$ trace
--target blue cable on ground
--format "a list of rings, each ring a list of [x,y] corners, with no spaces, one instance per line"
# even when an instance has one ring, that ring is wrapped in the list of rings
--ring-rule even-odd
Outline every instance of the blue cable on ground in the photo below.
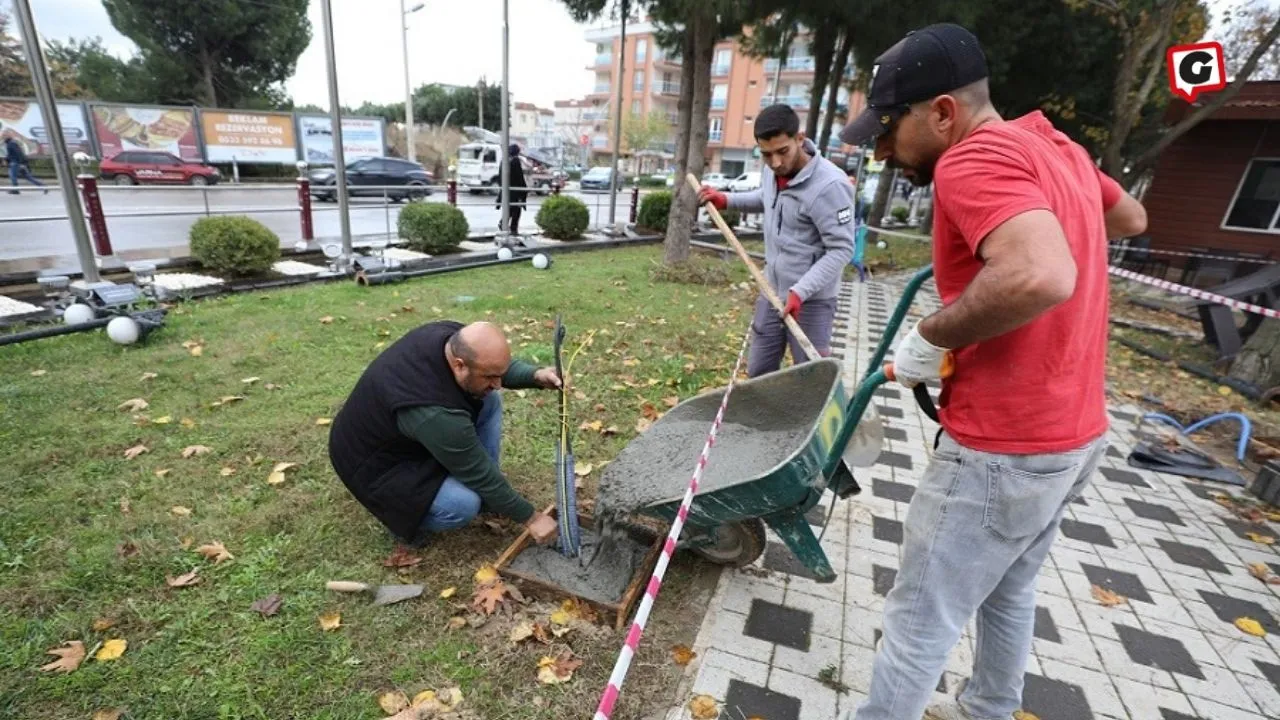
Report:
[[[1236,455],[1238,462],[1243,463],[1248,442],[1251,435],[1252,426],[1250,420],[1244,415],[1240,413],[1222,413],[1213,415],[1203,419],[1185,428],[1174,419],[1166,415],[1157,413],[1143,414],[1143,419],[1161,420],[1170,424],[1177,428],[1180,433],[1188,436],[1200,429],[1220,420],[1233,419],[1240,421],[1241,427],[1241,434],[1238,441]]]

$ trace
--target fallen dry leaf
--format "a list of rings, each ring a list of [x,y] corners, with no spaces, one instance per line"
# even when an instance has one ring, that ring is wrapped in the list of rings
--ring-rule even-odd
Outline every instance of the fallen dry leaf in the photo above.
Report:
[[[493,581],[499,578],[497,570],[491,564],[485,564],[478,569],[474,575],[474,579],[475,583],[482,585]]]
[[[579,477],[586,477],[590,475],[594,468],[593,464],[589,463],[575,466],[575,475]]]
[[[158,374],[153,372],[146,372],[141,375],[140,380],[144,382],[158,377]]]
[[[715,699],[708,695],[699,695],[692,698],[688,706],[692,718],[696,720],[714,720],[720,716],[720,711]]]
[[[330,425],[332,421],[331,418],[322,417],[315,420],[315,425],[320,426],[326,426]]]
[[[684,645],[676,645],[671,650],[673,662],[680,666],[685,666],[697,655],[690,648]]]
[[[47,370],[41,369],[31,371],[31,376],[35,377],[39,377],[43,376],[47,374]]]
[[[503,580],[499,579],[481,586],[476,592],[472,602],[472,608],[478,612],[482,612],[486,615],[492,615],[496,610],[499,604],[503,602],[508,594],[508,590]]]
[[[618,434],[618,427],[611,425],[600,432],[604,436],[610,436]]]
[[[443,599],[448,599],[452,597],[456,594],[457,588],[451,586],[441,591],[439,597]]]
[[[256,376],[253,377],[243,378],[242,383],[247,385],[252,384],[257,382],[261,379]]]
[[[169,587],[187,587],[195,585],[201,581],[198,575],[198,567],[187,573],[174,577],[170,576],[166,576],[166,582]]]
[[[594,421],[588,422],[583,422],[579,427],[580,430],[590,430],[598,432],[601,432],[603,428],[603,423],[598,420]]]
[[[1097,585],[1093,585],[1091,591],[1094,598],[1101,604],[1109,607],[1127,603],[1127,598],[1114,592]]]
[[[1265,545],[1272,545],[1275,541],[1275,537],[1270,535],[1264,535],[1253,532],[1247,532],[1246,537],[1254,542]]]
[[[100,709],[92,715],[91,720],[118,720],[121,716],[123,711],[120,709]]]
[[[197,547],[195,551],[212,560],[216,563],[214,564],[219,564],[225,560],[235,559],[234,557],[225,547],[221,541],[214,541],[214,542]]]
[[[85,658],[86,651],[81,640],[64,641],[62,646],[48,650],[46,654],[57,656],[59,659],[42,666],[41,670],[46,672],[53,671],[64,673],[69,673],[77,669]]]
[[[142,454],[149,452],[149,450],[145,445],[141,443],[132,447],[131,447],[124,451],[124,457],[129,460],[134,459]]]
[[[647,431],[653,424],[652,420],[643,417],[638,419],[635,428],[636,432],[641,434]]]
[[[123,655],[128,645],[127,640],[119,638],[106,640],[93,658],[98,661],[108,661],[117,659]]]
[[[92,629],[96,632],[101,632],[116,625],[116,621],[112,619],[98,618],[92,624]]]
[[[285,472],[290,469],[296,467],[298,463],[282,462],[278,462],[273,468],[267,479],[267,484],[276,485],[284,483],[286,479]]]
[[[1242,631],[1250,635],[1258,637],[1262,637],[1266,635],[1266,631],[1258,621],[1247,617],[1241,617],[1234,620],[1234,625]]]
[[[120,544],[117,548],[118,555],[123,558],[128,558],[136,555],[139,551],[137,545],[130,541],[127,541]]]
[[[181,454],[184,459],[188,459],[194,456],[202,455],[212,451],[211,447],[200,445],[194,445],[184,448],[181,452]]]
[[[332,316],[324,316],[319,319],[320,324],[330,324],[334,321]]]
[[[414,554],[412,550],[400,544],[381,564],[385,567],[394,567],[398,568],[407,567],[412,567],[418,565],[422,562],[422,558]]]
[[[190,418],[185,417],[181,419],[180,423],[184,428],[189,429],[194,429],[197,425],[195,421]]]
[[[663,403],[669,408],[675,408],[679,404],[679,400],[678,396],[671,396],[663,399]]]
[[[185,550],[189,549],[194,542],[194,537],[189,536],[185,536],[180,540],[179,544],[181,549]]]
[[[169,424],[172,420],[171,416],[166,415],[158,418],[153,419],[151,422],[158,425]]]
[[[139,398],[132,398],[134,399],[126,400],[116,407],[119,410],[125,410],[133,412],[139,412],[148,408],[149,404],[145,399]]]
[[[453,630],[457,630],[465,627],[468,623],[466,618],[461,616],[456,616],[451,618],[447,624],[448,629]]]
[[[173,515],[181,517],[189,517],[192,513],[192,509],[182,506],[173,506],[170,511]]]
[[[1013,720],[1040,720],[1039,717],[1032,713],[1019,709],[1013,713]]]
[[[223,477],[228,477],[234,475],[237,471],[232,467],[222,467],[219,474]]]
[[[396,714],[409,706],[409,701],[405,693],[398,691],[384,693],[379,697],[378,703],[384,712],[390,715]]]
[[[195,345],[191,347],[190,346],[189,351],[190,355],[194,357],[198,357],[202,356],[203,350],[203,345]]]
[[[162,469],[155,470],[155,476],[162,479],[170,473],[172,469],[166,468]]]
[[[327,631],[335,630],[341,626],[341,617],[340,613],[335,612],[333,613],[323,614],[319,616],[319,623],[322,630]]]
[[[543,656],[538,663],[538,680],[544,684],[557,684],[566,682],[572,678],[574,671],[583,664],[582,660],[574,657],[571,649],[560,653],[557,657]]]
[[[122,514],[131,514],[131,505],[129,499],[126,497],[121,497],[119,502],[119,506]]]
[[[509,640],[514,643],[518,643],[534,635],[534,627],[532,622],[528,621],[524,621],[514,626],[509,635]]]
[[[1256,578],[1268,584],[1280,584],[1280,576],[1273,573],[1267,564],[1259,562],[1249,564],[1250,574]]]
[[[215,401],[210,404],[210,408],[218,407],[240,401],[246,399],[242,396],[222,396],[219,400]]]
[[[275,616],[279,611],[282,605],[282,597],[278,594],[273,594],[258,600],[251,604],[250,610],[258,612],[265,617]]]

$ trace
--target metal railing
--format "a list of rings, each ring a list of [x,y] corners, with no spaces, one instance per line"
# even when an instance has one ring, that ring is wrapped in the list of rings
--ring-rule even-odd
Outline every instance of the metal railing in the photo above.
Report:
[[[670,95],[680,95],[681,87],[679,83],[669,82],[655,83],[654,90],[657,94]]]
[[[808,95],[780,95],[776,99],[776,103],[781,104],[786,104],[795,107],[799,107],[808,108],[810,99]],[[766,107],[775,103],[775,101],[770,94],[765,94],[760,101],[760,107]]]
[[[794,72],[813,71],[815,67],[814,57],[809,56],[788,57],[782,67],[783,72]],[[776,72],[778,68],[779,62],[777,59],[769,59],[765,61],[765,73]]]

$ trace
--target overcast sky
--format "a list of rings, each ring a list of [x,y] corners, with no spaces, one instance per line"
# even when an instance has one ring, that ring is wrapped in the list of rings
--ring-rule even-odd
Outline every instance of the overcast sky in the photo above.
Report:
[[[502,0],[404,0],[408,9],[422,1],[425,7],[409,15],[409,74],[413,86],[432,82],[471,85],[484,74],[492,84],[500,81],[502,70]],[[593,74],[585,69],[594,59],[594,47],[583,38],[589,26],[575,24],[559,0],[510,0],[510,75],[513,98],[549,108],[555,100],[580,98],[592,90]],[[404,64],[399,21],[400,0],[332,0],[340,102],[353,108],[364,101],[395,102],[404,99]],[[100,0],[31,0],[38,30],[45,39],[100,36],[112,52],[127,58],[136,47],[112,26]],[[299,58],[295,76],[285,86],[298,105],[312,103],[327,107],[328,97],[320,1],[312,0],[308,14],[314,29],[312,43]],[[8,8],[11,0],[0,0],[0,7]]]

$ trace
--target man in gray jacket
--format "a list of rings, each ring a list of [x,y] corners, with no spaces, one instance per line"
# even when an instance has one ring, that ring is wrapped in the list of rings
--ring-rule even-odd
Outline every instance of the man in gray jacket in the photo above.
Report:
[[[855,245],[854,190],[844,171],[818,154],[817,148],[800,130],[798,116],[789,105],[776,104],[763,109],[755,120],[754,131],[764,165],[759,189],[742,193],[724,193],[705,186],[699,192],[699,205],[710,201],[717,209],[736,208],[745,212],[762,213],[766,251],[765,277],[780,298],[786,297],[786,314],[792,316],[819,352],[828,356],[838,292],[844,268],[852,259]],[[757,300],[752,328],[753,332],[748,368],[750,378],[779,370],[788,343],[795,364],[809,360],[794,337],[789,337],[783,320],[763,294]]]

